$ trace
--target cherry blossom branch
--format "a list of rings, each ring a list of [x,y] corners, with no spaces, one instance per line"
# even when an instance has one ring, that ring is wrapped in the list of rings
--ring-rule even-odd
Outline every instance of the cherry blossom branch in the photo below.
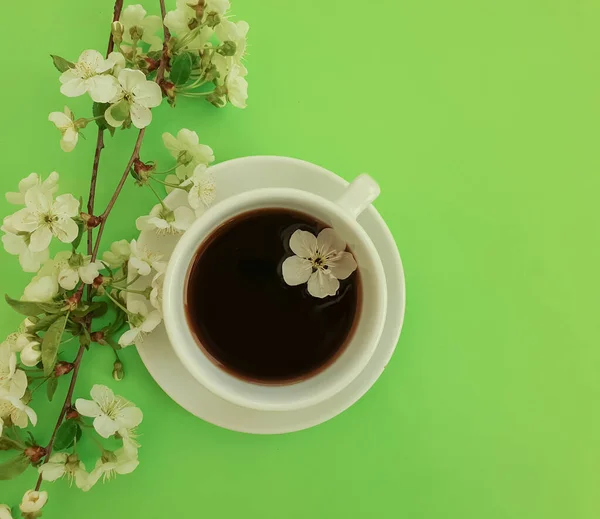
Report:
[[[81,344],[73,364],[74,365],[67,394],[48,444],[46,448],[46,464],[51,456],[56,436],[61,425],[68,410],[72,404],[72,399],[81,364],[82,358],[85,351],[85,346]],[[90,189],[87,207],[89,215],[93,215],[97,178],[99,167],[100,156],[104,146],[103,129],[99,127],[90,184]],[[113,22],[119,21],[122,12],[124,0],[116,0],[113,13]],[[87,244],[88,254],[92,253],[93,232],[91,228],[88,231]],[[114,39],[111,29],[107,50],[107,56],[114,50]],[[34,490],[39,491],[42,483],[42,477],[40,473]],[[91,330],[91,319],[87,322],[88,332]],[[162,9],[163,0],[161,0],[161,7]],[[97,239],[99,243],[100,233]],[[82,292],[78,292],[80,297]]]
[[[93,165],[87,209],[89,215],[93,215],[97,177],[99,168],[100,155],[104,147],[104,129],[99,126],[98,129],[97,140]],[[113,13],[113,23],[119,20],[122,12],[124,0],[116,0]],[[88,228],[87,243],[87,254],[92,255],[93,239],[93,230]],[[108,43],[106,57],[114,50],[114,38],[112,32],[112,24]]]
[[[51,455],[57,433],[69,408],[72,406],[72,399],[81,363],[82,357],[85,350],[85,346],[80,346],[75,360],[68,392],[49,442],[46,448],[46,457],[45,462],[47,463]],[[39,491],[42,483],[42,475],[40,474],[35,487],[35,491]]]
[[[102,236],[106,221],[115,204],[135,162],[139,157],[140,149],[145,133],[145,127],[139,131],[133,152],[130,158],[117,187],[106,208],[99,217],[101,221],[92,254],[92,261],[96,261]],[[163,50],[159,67],[156,75],[155,82],[159,84],[163,79],[168,61],[168,43],[170,39],[170,33],[167,27],[163,24],[164,37]],[[166,16],[166,12],[164,0],[160,0],[162,20]]]

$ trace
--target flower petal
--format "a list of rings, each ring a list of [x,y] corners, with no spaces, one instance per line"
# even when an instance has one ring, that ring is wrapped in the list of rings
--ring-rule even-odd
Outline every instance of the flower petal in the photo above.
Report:
[[[131,329],[123,333],[119,339],[118,344],[124,347],[134,344],[134,343],[138,336],[141,331],[137,328],[131,328]]]
[[[55,461],[51,461],[39,467],[38,471],[42,477],[43,480],[52,482],[64,476],[66,471],[65,465],[66,459],[66,454],[64,462]],[[52,460],[55,458],[54,456],[50,459]]]
[[[135,407],[125,407],[119,414],[118,419],[121,427],[131,429],[138,426],[142,422],[143,418],[143,413],[139,408]]]
[[[53,112],[49,114],[48,119],[50,122],[54,123],[56,127],[62,130],[72,126],[73,122],[72,119],[62,112]]]
[[[317,241],[314,235],[309,232],[301,230],[296,230],[291,236],[289,244],[291,250],[298,256],[302,258],[310,258],[315,254]]]
[[[41,264],[48,260],[49,256],[49,249],[37,252],[33,252],[29,249],[25,249],[19,256],[19,261],[22,268],[25,272],[35,272],[39,271]]]
[[[70,243],[74,241],[78,234],[79,230],[77,223],[71,218],[61,218],[54,224],[53,229],[56,236],[61,242],[66,243]]]
[[[33,252],[39,252],[43,251],[49,247],[52,237],[52,233],[48,227],[42,226],[37,229],[31,234],[30,239],[29,249]]]
[[[23,299],[27,301],[38,302],[47,302],[52,300],[58,293],[58,283],[56,277],[52,276],[43,276],[38,279],[34,279],[25,289]]]
[[[144,333],[148,333],[154,330],[160,323],[162,319],[160,312],[156,311],[151,311],[147,316],[140,328]]]
[[[87,86],[86,81],[77,77],[63,83],[60,88],[60,92],[64,95],[68,97],[77,97],[83,95],[87,90]]]
[[[135,87],[146,82],[146,77],[142,71],[138,70],[129,69],[125,69],[120,72],[118,79],[121,85],[126,92],[133,93]]]
[[[319,269],[311,275],[311,276],[308,282],[308,292],[313,296],[319,298],[324,298],[328,296],[332,296],[336,294],[339,288],[339,281],[334,276]]]
[[[73,128],[67,128],[60,142],[61,149],[66,152],[71,152],[76,147],[79,137],[79,133]]]
[[[133,90],[133,94],[135,99],[135,103],[147,108],[153,108],[159,106],[162,100],[162,92],[160,86],[156,83],[152,81],[145,81],[137,85]]]
[[[24,198],[25,204],[30,211],[34,211],[45,212],[49,211],[52,204],[52,194],[38,186],[35,186],[26,191]]]
[[[341,252],[334,259],[327,262],[327,265],[331,274],[338,279],[344,280],[350,276],[357,268],[357,264],[352,254],[348,252]]]
[[[92,388],[90,392],[91,396],[93,400],[101,405],[105,402],[110,402],[115,400],[115,395],[113,391],[108,387],[104,385],[100,384],[95,384]]]
[[[139,104],[133,103],[130,108],[130,114],[131,120],[134,126],[139,129],[143,129],[151,123],[152,119],[152,114],[150,109]]]
[[[78,62],[87,65],[91,70],[95,71],[103,65],[104,59],[102,55],[98,51],[93,49],[89,49],[82,52],[78,58]]]
[[[175,218],[174,227],[181,231],[187,230],[195,220],[195,214],[193,210],[189,208],[184,206],[180,206],[174,210],[174,214]]]
[[[291,256],[284,261],[282,267],[282,272],[284,280],[289,286],[296,286],[307,282],[312,274],[312,264],[310,260],[296,256]]]
[[[331,253],[341,252],[345,250],[346,244],[332,228],[324,228],[319,234],[317,238],[317,250],[324,255]]]
[[[101,415],[102,413],[101,409],[95,401],[78,398],[75,403],[75,406],[78,412],[82,415],[88,417],[96,417]]]
[[[107,438],[111,436],[118,430],[117,423],[106,415],[102,414],[94,419],[93,425],[95,429],[102,437]]]
[[[98,265],[95,263],[90,263],[89,265],[79,268],[79,274],[82,281],[86,284],[92,284],[95,278],[98,277],[99,273]]]
[[[101,103],[108,103],[116,96],[119,90],[119,85],[116,79],[111,75],[98,75],[88,79],[86,82],[88,91],[93,101]]]
[[[52,207],[53,211],[58,214],[70,217],[74,217],[78,215],[79,211],[79,206],[80,204],[78,200],[70,194],[64,194],[58,196],[55,201]]]

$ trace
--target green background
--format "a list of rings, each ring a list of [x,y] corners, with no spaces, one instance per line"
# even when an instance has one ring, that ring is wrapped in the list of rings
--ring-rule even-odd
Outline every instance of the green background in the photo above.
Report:
[[[600,512],[600,344],[599,293],[600,81],[599,3],[593,0],[303,0],[233,0],[233,13],[249,22],[249,107],[244,111],[185,100],[173,112],[166,104],[155,111],[141,157],[169,164],[159,135],[187,126],[214,148],[218,161],[253,154],[289,155],[317,163],[349,179],[366,170],[381,183],[382,195],[376,204],[397,239],[406,272],[408,301],[405,324],[397,351],[379,382],[357,405],[331,421],[308,431],[273,437],[248,436],[219,429],[179,409],[153,382],[132,347],[124,352],[127,376],[119,385],[111,380],[112,352],[98,347],[86,355],[76,393],[83,397],[95,381],[108,384],[143,408],[141,464],[136,472],[84,494],[63,481],[45,487],[51,492],[45,518],[164,517],[258,518],[563,519],[597,519]],[[49,52],[73,59],[85,48],[105,50],[112,0],[35,2],[5,2],[2,65],[2,169],[0,191],[14,190],[19,179],[32,171],[62,173],[61,192],[87,193],[95,136],[93,127],[72,155],[61,152],[58,134],[45,117],[65,104]],[[108,223],[105,241],[136,236],[134,220],[154,203],[151,194],[128,184]],[[132,147],[133,131],[108,140],[99,181],[100,208],[110,196]],[[20,272],[17,259],[1,251],[2,289],[18,297],[31,275]],[[29,471],[16,481],[0,483],[0,501],[16,505],[25,489],[34,486],[35,474]],[[60,397],[52,408],[33,401],[41,417],[37,435],[45,441],[57,413]],[[0,331],[9,334],[20,320],[4,306]],[[88,116],[88,100],[68,100],[78,116]],[[143,4],[156,13],[158,1]],[[13,211],[3,200],[2,215]]]

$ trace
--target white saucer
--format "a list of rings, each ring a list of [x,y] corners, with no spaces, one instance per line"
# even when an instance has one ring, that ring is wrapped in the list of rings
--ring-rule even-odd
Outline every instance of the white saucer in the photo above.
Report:
[[[312,407],[295,411],[260,411],[239,407],[213,394],[196,380],[184,367],[170,345],[165,328],[162,324],[137,347],[143,362],[154,379],[171,398],[189,412],[215,425],[235,431],[257,434],[280,434],[309,428],[331,419],[351,406],[369,390],[384,370],[396,346],[401,330],[405,307],[405,282],[401,260],[394,240],[387,226],[374,207],[370,207],[359,218],[359,222],[369,234],[379,253],[384,267],[388,286],[388,303],[386,324],[379,344],[367,367],[348,387],[330,399]],[[286,187],[312,191],[333,200],[338,198],[348,183],[334,173],[304,161],[282,157],[258,156],[237,159],[221,163],[211,168],[216,180],[217,190],[217,201],[248,190],[265,187]],[[177,241],[177,236],[157,236],[152,230],[140,233],[139,243],[163,255],[164,260],[168,259]],[[186,194],[180,190],[175,190],[165,198],[172,208],[187,203]]]

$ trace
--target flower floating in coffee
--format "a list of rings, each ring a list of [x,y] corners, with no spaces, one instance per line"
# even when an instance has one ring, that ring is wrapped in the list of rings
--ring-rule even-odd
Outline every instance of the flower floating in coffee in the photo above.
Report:
[[[284,261],[282,268],[284,281],[290,286],[294,286],[308,283],[308,291],[313,297],[322,298],[336,295],[340,286],[339,280],[347,279],[358,267],[352,254],[346,251],[346,244],[332,228],[326,228],[315,237],[312,233],[298,229],[292,234],[289,244],[290,248],[295,255],[288,258]]]

